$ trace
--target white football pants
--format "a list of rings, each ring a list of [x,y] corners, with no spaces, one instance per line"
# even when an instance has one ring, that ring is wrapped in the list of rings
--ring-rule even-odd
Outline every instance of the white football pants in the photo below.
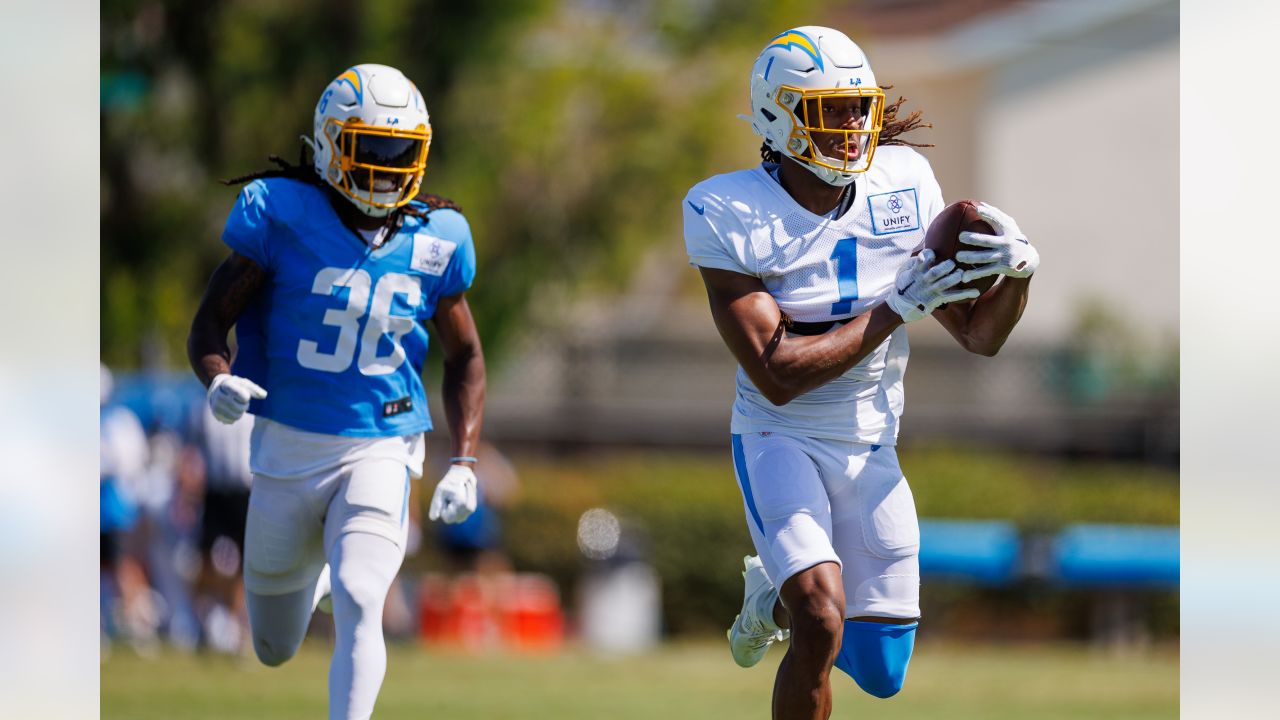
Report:
[[[893,447],[782,435],[775,432],[732,435],[734,469],[743,495],[747,521],[755,547],[771,580],[779,589],[793,575],[825,561],[840,564],[846,599],[846,617],[871,616],[910,619],[919,617],[919,530],[914,501]]]
[[[382,627],[383,608],[388,590],[402,562],[407,534],[408,474],[404,463],[380,458],[364,460],[313,476],[286,479],[255,474],[247,519],[245,577],[248,610],[255,650],[264,664],[276,666],[293,657],[302,641],[317,601],[331,590],[336,639],[329,680],[330,720],[366,720],[371,714],[387,666]]]

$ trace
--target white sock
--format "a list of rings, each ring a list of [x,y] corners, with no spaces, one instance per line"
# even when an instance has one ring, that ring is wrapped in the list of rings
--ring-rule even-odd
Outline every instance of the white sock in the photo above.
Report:
[[[388,591],[403,559],[403,550],[389,539],[369,533],[351,532],[341,536],[335,544],[330,558],[331,572],[330,576],[335,632],[335,647],[329,675],[330,720],[367,720],[371,715],[386,670],[386,653],[382,627],[383,609]]]
[[[314,594],[312,602],[312,612],[316,610],[323,598],[331,592],[331,573],[329,564],[325,564],[317,580]],[[332,613],[332,604],[330,603],[328,607],[321,608],[322,612]]]

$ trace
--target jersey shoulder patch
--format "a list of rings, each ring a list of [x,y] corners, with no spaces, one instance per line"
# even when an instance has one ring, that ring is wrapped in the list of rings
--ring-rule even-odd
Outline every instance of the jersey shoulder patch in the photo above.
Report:
[[[873,235],[887,235],[920,230],[928,225],[923,212],[923,206],[928,198],[922,198],[922,194],[928,188],[936,186],[928,160],[920,153],[908,146],[888,146],[877,151],[873,171],[869,174],[866,199]]]
[[[439,277],[443,275],[458,247],[457,242],[423,233],[414,235],[410,269],[430,275]]]
[[[439,286],[443,294],[450,295],[468,289],[474,278],[476,266],[476,256],[469,224],[464,216],[456,209],[443,207],[431,210],[424,215],[411,215],[408,221],[414,223],[412,252],[410,260],[410,270],[440,279]]]

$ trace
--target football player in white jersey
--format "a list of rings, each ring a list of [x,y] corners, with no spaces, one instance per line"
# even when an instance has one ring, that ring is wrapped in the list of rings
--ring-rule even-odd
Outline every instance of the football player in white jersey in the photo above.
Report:
[[[750,78],[751,125],[764,140],[762,165],[713,177],[692,187],[683,204],[687,252],[705,282],[716,327],[739,363],[731,426],[734,464],[757,557],[746,558],[744,606],[729,632],[732,657],[744,668],[758,663],[774,640],[792,638],[778,671],[773,697],[774,718],[828,718],[831,712],[830,670],[838,666],[873,696],[890,697],[902,687],[919,617],[919,532],[914,502],[895,453],[908,347],[905,325],[932,315],[971,353],[994,355],[1022,315],[1039,256],[1010,217],[984,203],[979,212],[996,230],[992,235],[961,234],[971,248],[956,255],[970,270],[914,250],[945,203],[929,163],[897,136],[919,125],[919,113],[897,118],[900,102],[888,106],[863,51],[840,31],[809,25],[775,36],[754,62]],[[960,284],[994,275],[1000,278],[982,296]]]

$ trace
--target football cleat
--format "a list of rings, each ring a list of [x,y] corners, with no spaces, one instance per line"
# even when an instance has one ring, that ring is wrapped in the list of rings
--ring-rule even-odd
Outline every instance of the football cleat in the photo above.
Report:
[[[744,560],[744,599],[742,609],[727,634],[733,659],[740,666],[745,668],[754,666],[762,659],[773,642],[788,639],[791,632],[778,627],[772,617],[772,607],[778,595],[766,573],[762,561],[756,556],[746,556]]]

